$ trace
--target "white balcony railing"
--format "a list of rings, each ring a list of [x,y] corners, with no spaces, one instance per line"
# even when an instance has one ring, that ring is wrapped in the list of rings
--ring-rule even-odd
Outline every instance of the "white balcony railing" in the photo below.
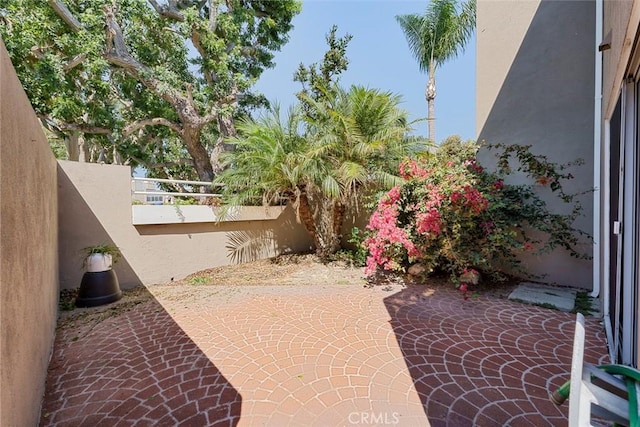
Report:
[[[154,178],[149,178],[133,177],[131,187],[133,200],[143,204],[171,204],[175,203],[175,197],[191,197],[196,198],[219,197],[222,194],[212,192],[213,187],[221,187],[221,184],[213,184],[209,182],[182,180],[177,180]],[[157,184],[164,183],[179,185],[194,190],[186,192],[174,192],[161,190]]]
[[[274,220],[281,214],[286,206],[237,206],[223,210],[210,203],[203,201],[199,204],[184,204],[176,197],[187,197],[200,198],[221,197],[221,194],[210,192],[214,187],[218,188],[222,185],[213,185],[209,182],[150,178],[137,178],[132,178],[132,224],[137,225],[149,225],[240,221],[251,221]],[[158,187],[157,183],[177,184],[190,191],[186,192],[179,192],[163,191]]]

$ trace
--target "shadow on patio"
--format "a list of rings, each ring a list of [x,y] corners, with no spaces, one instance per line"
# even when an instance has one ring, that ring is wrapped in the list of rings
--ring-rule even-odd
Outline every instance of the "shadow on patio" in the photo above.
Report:
[[[487,294],[465,301],[449,284],[363,287],[355,275],[352,283],[336,284],[348,277],[341,269],[324,266],[315,270],[305,263],[293,270],[294,282],[287,276],[279,276],[280,285],[246,284],[247,275],[237,271],[232,284],[194,285],[188,281],[158,285],[133,291],[116,310],[116,304],[71,320],[60,321],[40,425],[217,425],[320,426],[395,423],[401,426],[533,426],[566,425],[568,405],[558,408],[549,401],[548,392],[568,379],[575,319],[574,315],[518,303]],[[596,318],[587,318],[587,362],[596,363],[606,358],[604,333]],[[274,275],[274,269],[263,273]]]
[[[71,425],[164,425],[236,426],[240,418],[242,397],[145,288],[141,287],[134,290],[137,294],[132,301],[130,295],[119,303],[85,312],[78,318],[59,321],[53,355],[49,368],[40,424],[44,426]]]
[[[391,317],[390,322],[428,419],[432,426],[487,426],[508,425],[543,426],[566,425],[568,404],[558,408],[548,400],[548,392],[568,380],[570,368],[575,315],[523,304],[493,297],[481,296],[464,301],[458,291],[441,287],[413,286],[385,298],[385,305]],[[586,321],[587,337],[586,361],[592,363],[604,361],[607,353],[604,332],[597,319],[590,317]]]

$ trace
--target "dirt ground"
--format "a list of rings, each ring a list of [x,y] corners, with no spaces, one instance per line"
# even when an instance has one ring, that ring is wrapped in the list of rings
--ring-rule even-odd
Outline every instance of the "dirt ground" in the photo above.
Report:
[[[314,254],[294,254],[240,264],[216,267],[194,273],[180,280],[123,290],[122,300],[103,306],[88,308],[76,308],[74,303],[78,290],[62,290],[60,297],[60,312],[58,328],[78,327],[83,329],[99,323],[104,320],[130,310],[141,304],[159,296],[170,299],[187,301],[201,297],[221,286],[233,287],[254,286],[278,286],[293,285],[306,286],[331,284],[369,286],[362,268],[354,267],[342,262],[321,263]]]
[[[240,264],[211,268],[193,274],[175,283],[179,285],[189,284],[194,285],[200,284],[207,285],[307,285],[324,284],[365,285],[367,282],[362,268],[349,266],[346,262],[338,261],[324,264],[320,262],[316,256],[311,254],[294,255],[287,255]]]
[[[403,286],[419,285],[440,286],[454,286],[446,277],[413,278],[407,275],[390,274],[376,276],[375,280],[365,277],[362,267],[355,267],[344,261],[321,263],[316,256],[311,254],[294,254],[240,264],[216,267],[194,273],[182,279],[162,284],[155,284],[148,287],[143,286],[123,291],[123,298],[117,302],[104,306],[89,308],[77,308],[73,305],[78,290],[64,290],[61,294],[58,328],[80,328],[86,332],[105,319],[116,316],[150,300],[157,297],[186,302],[205,298],[211,294],[218,293],[223,286],[228,290],[251,286],[304,286],[337,285],[370,287],[379,286],[384,290],[390,290],[398,285]],[[500,298],[506,298],[516,282],[499,283],[484,283],[475,290],[479,293],[488,294]]]

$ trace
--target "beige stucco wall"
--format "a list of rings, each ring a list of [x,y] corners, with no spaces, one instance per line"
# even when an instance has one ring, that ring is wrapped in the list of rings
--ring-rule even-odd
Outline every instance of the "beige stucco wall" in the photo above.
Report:
[[[0,331],[0,426],[34,426],[38,424],[47,369],[55,331],[58,295],[56,163],[36,117],[15,73],[4,46],[0,40]]]
[[[579,192],[593,188],[593,174],[595,1],[569,1],[535,0],[501,1],[479,0],[477,6],[476,128],[479,140],[492,143],[532,145],[532,151],[560,163],[569,162],[579,158],[584,160],[585,165],[571,171],[575,177],[565,188],[570,192]],[[524,260],[531,273],[545,276],[544,281],[592,289],[592,262],[572,258],[563,251],[538,258],[528,257]],[[593,228],[592,193],[582,198],[586,214],[574,225],[590,234]],[[484,165],[491,167],[496,163],[494,155],[483,149],[479,156]],[[550,209],[561,212],[567,207],[548,197]],[[586,242],[582,248],[591,253],[591,245]]]
[[[610,49],[604,50],[602,55],[603,67],[603,101],[602,105],[603,111],[603,117],[606,121],[611,118],[628,63],[638,24],[636,16],[632,16],[632,11],[634,4],[634,0],[617,0],[613,1],[604,1],[603,8],[603,41],[610,45]],[[639,5],[635,3],[635,8],[638,9]]]
[[[131,186],[131,167],[59,161],[59,184],[60,282],[62,288],[78,288],[83,273],[81,269],[82,262],[81,249],[87,246],[107,242],[117,245],[123,253],[123,259],[114,267],[123,288],[144,284],[160,283],[180,278],[202,269],[290,252],[310,250],[311,241],[301,225],[296,223],[294,211],[288,207],[276,220],[258,221],[211,222],[157,225],[132,225]]]

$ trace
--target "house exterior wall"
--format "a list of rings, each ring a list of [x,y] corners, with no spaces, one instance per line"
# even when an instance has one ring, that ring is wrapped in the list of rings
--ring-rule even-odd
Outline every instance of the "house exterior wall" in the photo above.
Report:
[[[630,86],[638,82],[637,70],[640,60],[640,2],[629,0],[605,0],[603,4],[602,37],[608,48],[602,51],[602,142],[600,163],[602,171],[601,188],[610,190],[602,192],[600,201],[602,207],[601,234],[610,238],[609,244],[602,246],[598,258],[601,268],[600,280],[605,294],[605,322],[613,330],[621,328],[620,343],[616,342],[612,331],[609,336],[614,362],[640,366],[640,352],[637,347],[640,342],[640,322],[637,309],[640,304],[638,291],[637,256],[640,250],[637,246],[637,236],[632,248],[624,248],[624,241],[635,236],[628,232],[630,223],[637,222],[637,218],[622,218],[622,234],[614,235],[612,224],[623,216],[627,206],[637,206],[637,186],[633,197],[628,197],[618,185],[620,175],[624,175],[624,186],[633,186],[634,176],[640,174],[637,159],[634,166],[629,166],[625,159],[625,167],[617,171],[609,160],[619,157],[621,151],[638,149],[638,137],[635,133],[640,125],[640,116],[637,111],[638,99],[623,99],[621,92],[627,78]],[[631,348],[630,355],[617,354],[619,348]],[[629,303],[630,295],[635,295],[635,302]],[[621,193],[622,204],[615,200]],[[625,117],[620,120],[622,110]],[[635,114],[628,113],[635,108]],[[622,108],[616,112],[616,106]],[[623,296],[618,299],[617,293]]]
[[[114,267],[121,286],[127,288],[142,284],[164,283],[206,268],[273,256],[283,253],[305,251],[312,247],[312,242],[303,227],[297,223],[293,209],[288,208],[275,219],[263,221],[259,220],[145,225],[132,225],[131,169],[127,166],[122,166],[59,161],[59,227],[60,281],[62,289],[79,287],[82,276],[82,247],[104,243],[113,243],[121,249],[123,257]]]
[[[563,163],[583,159],[584,165],[570,171],[576,177],[565,186],[567,192],[581,192],[592,188],[593,176],[595,2],[591,1],[560,1],[544,0],[502,1],[478,0],[477,8],[476,128],[478,132],[478,140],[493,143],[531,145],[533,153],[547,156],[554,162]],[[524,267],[547,282],[592,289],[592,261],[574,259],[562,250],[539,257],[523,257]],[[592,193],[581,198],[585,214],[573,225],[591,235],[593,224]],[[538,188],[552,211],[566,212],[568,207],[549,195],[546,189]],[[483,148],[479,156],[481,162],[491,169],[495,164],[494,154]],[[585,240],[579,249],[591,255],[593,245]],[[524,177],[515,177],[514,182],[525,183]]]
[[[637,23],[633,24],[631,14],[634,4],[634,0],[617,0],[615,1],[605,1],[603,5],[603,26],[602,30],[603,40],[610,44],[610,49],[603,51],[602,59],[603,63],[603,104],[603,118],[608,121],[613,113],[624,74],[626,70],[634,40]]]
[[[35,426],[39,423],[41,401],[44,391],[47,369],[54,338],[57,314],[58,290],[56,162],[38,121],[15,73],[4,45],[0,39],[0,329],[0,426]]]

